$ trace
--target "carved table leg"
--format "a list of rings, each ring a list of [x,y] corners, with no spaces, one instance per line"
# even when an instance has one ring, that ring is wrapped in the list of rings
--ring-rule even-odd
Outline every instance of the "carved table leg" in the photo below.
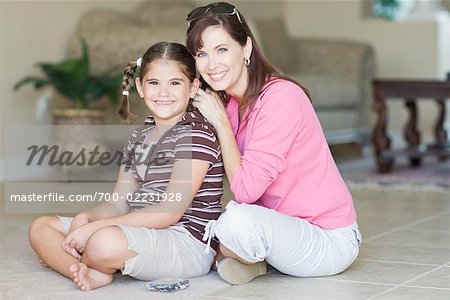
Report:
[[[450,148],[450,143],[448,139],[448,132],[445,127],[444,125],[446,113],[446,110],[445,99],[436,99],[436,103],[438,104],[439,108],[439,116],[436,122],[435,126],[435,130],[434,130],[436,142],[435,147],[441,149]],[[438,158],[442,161],[447,160],[447,156],[441,156]]]
[[[375,99],[373,103],[373,109],[377,114],[377,121],[374,128],[372,135],[372,144],[373,142],[378,168],[378,173],[388,173],[391,171],[394,160],[392,155],[389,155],[384,152],[390,149],[391,141],[386,132],[387,120],[387,116],[386,105],[383,98],[377,97],[375,90]]]
[[[409,119],[404,129],[404,136],[408,144],[410,149],[417,149],[420,145],[421,139],[420,134],[417,128],[417,107],[415,99],[406,99],[405,104],[409,112]],[[421,155],[420,154],[416,155],[411,155],[409,158],[411,166],[415,167],[420,166],[421,162]]]

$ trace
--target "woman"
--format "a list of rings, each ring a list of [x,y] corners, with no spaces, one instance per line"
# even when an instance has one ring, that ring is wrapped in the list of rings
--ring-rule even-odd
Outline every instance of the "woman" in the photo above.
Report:
[[[209,234],[219,237],[221,254],[226,257],[217,263],[217,271],[223,279],[233,284],[245,283],[266,272],[266,261],[281,272],[295,276],[324,276],[340,273],[350,266],[357,257],[361,240],[352,198],[334,162],[319,122],[306,92],[298,83],[284,76],[264,58],[242,14],[231,4],[220,2],[197,8],[188,14],[187,47],[195,58],[198,72],[209,87],[205,90],[199,90],[194,98],[194,104],[218,132],[226,174],[230,182],[235,199],[228,204],[225,212],[216,223],[209,224]]]

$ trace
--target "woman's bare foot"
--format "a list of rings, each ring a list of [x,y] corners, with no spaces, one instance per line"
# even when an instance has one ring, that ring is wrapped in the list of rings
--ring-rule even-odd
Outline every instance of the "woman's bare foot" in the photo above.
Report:
[[[86,291],[91,290],[107,285],[111,283],[113,279],[113,275],[100,272],[100,271],[90,268],[86,264],[79,262],[81,263],[72,264],[69,269],[73,274],[74,278],[73,281],[81,290]]]

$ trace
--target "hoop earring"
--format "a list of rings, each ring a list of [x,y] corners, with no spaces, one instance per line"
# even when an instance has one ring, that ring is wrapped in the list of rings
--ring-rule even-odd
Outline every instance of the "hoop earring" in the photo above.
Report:
[[[248,58],[244,58],[244,64],[245,66],[249,66],[250,64],[250,59]]]

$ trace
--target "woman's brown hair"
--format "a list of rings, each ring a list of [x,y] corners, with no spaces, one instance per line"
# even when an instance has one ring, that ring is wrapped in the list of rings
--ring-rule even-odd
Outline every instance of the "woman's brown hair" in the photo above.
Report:
[[[287,80],[293,82],[302,88],[309,97],[308,91],[294,80],[282,74],[280,70],[269,62],[265,57],[259,47],[243,15],[238,10],[233,14],[226,14],[214,13],[210,9],[190,22],[187,32],[187,40],[186,44],[188,49],[193,56],[203,47],[203,43],[201,36],[205,29],[211,26],[220,26],[238,43],[242,46],[246,46],[247,37],[251,38],[253,47],[250,59],[250,63],[247,67],[249,80],[248,85],[243,97],[240,102],[239,111],[242,116],[247,109],[253,107],[256,100],[264,85],[273,77]],[[224,92],[218,92],[226,105],[230,99]],[[209,4],[213,6],[218,4]]]

